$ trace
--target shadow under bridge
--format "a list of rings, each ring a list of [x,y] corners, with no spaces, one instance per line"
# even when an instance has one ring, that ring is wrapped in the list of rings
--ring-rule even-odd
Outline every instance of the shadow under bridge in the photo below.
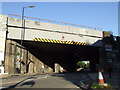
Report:
[[[65,72],[72,72],[76,71],[76,63],[79,61],[90,61],[90,71],[96,71],[95,67],[97,67],[94,65],[99,63],[99,47],[84,45],[64,44],[52,43],[42,42],[28,41],[24,41],[23,43],[24,47],[28,50],[37,58],[42,62],[53,69],[55,72],[55,63],[57,63],[67,71]]]

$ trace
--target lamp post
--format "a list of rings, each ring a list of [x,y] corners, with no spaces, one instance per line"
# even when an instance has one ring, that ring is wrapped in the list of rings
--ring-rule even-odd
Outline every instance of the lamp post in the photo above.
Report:
[[[25,35],[25,25],[24,14],[25,8],[34,8],[36,6],[26,6],[28,7],[23,7],[22,10],[22,24],[21,35],[21,39],[20,46],[21,44],[20,55],[20,72],[22,72],[21,67],[22,55],[22,46]]]

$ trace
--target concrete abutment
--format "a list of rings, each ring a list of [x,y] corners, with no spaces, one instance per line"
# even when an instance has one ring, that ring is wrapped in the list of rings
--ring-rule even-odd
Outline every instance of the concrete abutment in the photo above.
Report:
[[[21,47],[20,44],[13,40],[7,40],[6,43],[6,48],[5,63],[5,73],[14,74],[18,74],[33,73],[42,73],[42,69],[41,68],[43,67],[41,67],[43,63],[44,62],[42,62],[29,51],[24,47],[23,49],[22,47],[22,55],[23,53],[22,58],[20,61],[20,56],[21,52],[20,51]],[[48,73],[53,71],[51,68],[46,65],[44,66],[46,66],[45,69],[45,73]]]

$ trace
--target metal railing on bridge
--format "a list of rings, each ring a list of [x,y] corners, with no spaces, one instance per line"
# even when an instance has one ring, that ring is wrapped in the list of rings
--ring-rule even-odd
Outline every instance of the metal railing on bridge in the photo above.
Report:
[[[92,27],[81,25],[68,23],[64,22],[56,21],[45,19],[38,18],[25,16],[24,17],[29,19],[33,19],[45,22],[54,23],[67,26],[79,27],[82,28],[94,30],[101,30],[99,31],[103,30],[100,28]],[[21,15],[11,14],[7,14],[7,15],[19,17],[23,17]]]

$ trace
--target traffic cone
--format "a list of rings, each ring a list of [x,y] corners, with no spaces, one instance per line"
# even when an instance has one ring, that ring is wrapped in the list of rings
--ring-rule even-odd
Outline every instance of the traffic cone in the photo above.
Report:
[[[104,80],[101,72],[99,70],[99,84],[104,84]]]

